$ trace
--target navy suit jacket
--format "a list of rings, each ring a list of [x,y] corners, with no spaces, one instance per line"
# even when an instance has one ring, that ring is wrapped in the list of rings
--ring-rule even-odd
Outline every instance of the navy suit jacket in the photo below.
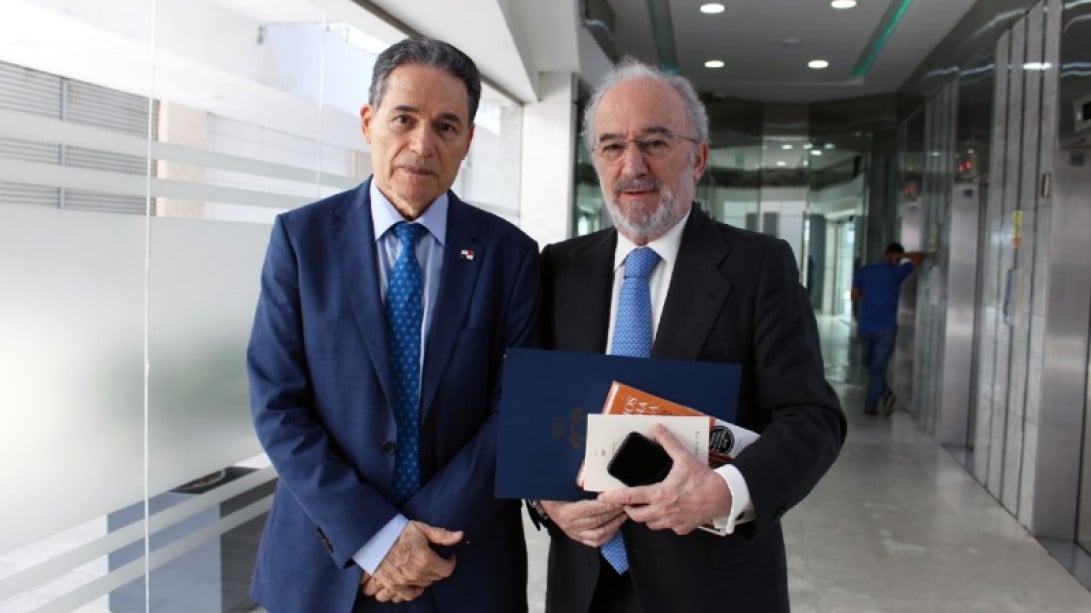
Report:
[[[763,435],[733,461],[746,480],[756,514],[754,522],[737,526],[735,534],[721,538],[699,530],[683,536],[628,521],[622,526],[633,585],[645,613],[668,611],[695,613],[787,613],[789,609],[785,551],[779,518],[812,489],[838,455],[845,436],[845,419],[838,399],[826,381],[816,324],[808,296],[800,284],[792,252],[784,241],[717,223],[695,208],[687,220],[652,351],[653,357],[738,363],[742,366],[736,423]],[[602,353],[606,347],[617,233],[612,229],[545,247],[542,256],[542,341],[548,348]],[[560,529],[547,522],[551,534],[546,611],[552,613],[587,612],[600,572],[599,552],[569,539]]]
[[[402,605],[381,605],[370,599],[356,610],[513,612],[526,610],[526,554],[518,502],[493,498],[498,390],[504,349],[533,343],[540,262],[535,242],[506,221],[464,203],[451,194],[439,293],[427,339],[422,375],[420,441],[421,489],[400,507],[391,501],[396,423],[392,408],[392,378],[367,181],[359,187],[278,216],[272,230],[248,355],[252,415],[257,435],[280,476],[258,554],[251,592],[253,598],[273,613],[351,612],[358,595],[361,570],[350,557],[397,513],[436,526],[465,532],[462,543],[443,553],[458,556],[453,576],[431,585],[419,599]]]

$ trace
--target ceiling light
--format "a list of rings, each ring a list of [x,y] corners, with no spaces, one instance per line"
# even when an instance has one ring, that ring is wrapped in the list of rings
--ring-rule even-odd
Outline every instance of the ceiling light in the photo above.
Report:
[[[835,9],[847,9],[854,8],[857,4],[857,0],[832,0],[830,6]]]
[[[1024,70],[1031,71],[1043,71],[1048,70],[1051,66],[1051,64],[1047,62],[1046,63],[1038,62],[1028,62],[1023,65]]]
[[[829,64],[828,61],[821,59],[815,59],[807,63],[808,67],[812,69],[823,69],[827,68]]]
[[[712,59],[714,60],[708,60],[704,62],[704,67],[711,69],[716,69],[723,68],[726,64],[721,60]]]
[[[708,14],[718,14],[724,12],[725,8],[723,4],[717,3],[707,3],[701,5],[699,9],[701,13]]]
[[[802,144],[802,148],[805,150],[809,150],[813,148],[813,144],[809,142]]]
[[[787,165],[787,162],[782,160],[776,162],[776,166],[781,167],[783,167]]]
[[[834,149],[835,147],[836,146],[832,143],[826,143],[824,146],[825,149],[830,150]]]
[[[809,153],[814,156],[821,156],[823,152],[821,151],[823,150],[815,149],[811,149]]]
[[[791,150],[793,149],[793,145],[789,143],[786,143],[781,145],[781,149],[786,150]]]

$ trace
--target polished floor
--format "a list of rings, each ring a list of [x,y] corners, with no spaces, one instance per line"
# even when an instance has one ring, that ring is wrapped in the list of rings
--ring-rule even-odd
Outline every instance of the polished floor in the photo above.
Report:
[[[828,376],[840,395],[849,420],[848,437],[839,459],[811,495],[783,519],[789,562],[789,581],[793,613],[910,613],[1017,612],[1054,613],[1091,612],[1091,594],[941,447],[922,431],[902,405],[889,417],[864,416],[858,368],[853,366],[848,322],[834,318],[820,320]],[[543,611],[547,537],[528,525],[531,612]]]

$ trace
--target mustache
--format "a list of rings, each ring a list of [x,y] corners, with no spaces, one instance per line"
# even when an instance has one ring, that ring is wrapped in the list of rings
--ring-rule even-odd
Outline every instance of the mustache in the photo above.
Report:
[[[614,193],[615,197],[619,196],[622,191],[645,191],[658,190],[663,186],[660,180],[650,176],[640,176],[619,180],[614,186]]]

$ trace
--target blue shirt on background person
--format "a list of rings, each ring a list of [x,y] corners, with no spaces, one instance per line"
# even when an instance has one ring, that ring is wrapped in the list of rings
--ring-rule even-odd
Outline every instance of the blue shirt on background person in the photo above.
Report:
[[[884,260],[867,265],[858,270],[854,279],[853,289],[861,295],[858,329],[860,333],[864,333],[896,328],[900,285],[912,273],[914,266],[912,262],[906,261],[897,264]]]

